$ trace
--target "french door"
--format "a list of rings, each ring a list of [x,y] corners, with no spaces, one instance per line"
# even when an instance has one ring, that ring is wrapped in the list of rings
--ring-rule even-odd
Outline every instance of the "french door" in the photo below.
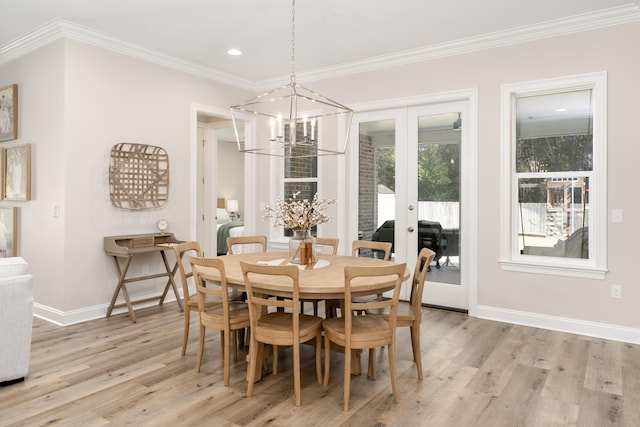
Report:
[[[438,306],[468,310],[468,274],[464,273],[467,265],[465,257],[472,249],[465,250],[466,235],[465,216],[474,214],[465,207],[469,199],[464,183],[474,179],[469,175],[474,168],[465,169],[469,156],[469,131],[465,129],[465,120],[469,114],[468,101],[453,101],[359,113],[355,115],[353,132],[357,137],[357,147],[352,148],[357,154],[358,183],[357,188],[358,220],[357,229],[359,239],[393,242],[393,260],[406,263],[412,271],[421,248],[426,247],[436,252],[436,258],[430,266],[422,303]],[[410,282],[405,282],[400,298],[409,299]]]

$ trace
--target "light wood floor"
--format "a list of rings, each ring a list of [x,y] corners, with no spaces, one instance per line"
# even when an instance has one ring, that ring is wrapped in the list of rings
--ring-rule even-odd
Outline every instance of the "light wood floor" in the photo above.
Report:
[[[0,426],[90,426],[113,425],[176,426],[296,425],[303,426],[562,426],[566,425],[595,426],[619,425],[640,427],[640,346],[471,318],[460,313],[424,308],[422,350],[425,379],[418,381],[412,360],[408,330],[399,330],[397,344],[400,404],[393,404],[388,373],[387,352],[377,352],[378,374],[376,382],[364,376],[353,377],[349,413],[342,412],[342,354],[332,353],[330,388],[324,389],[315,379],[312,348],[303,348],[302,407],[294,407],[290,350],[281,354],[279,374],[266,376],[254,389],[254,397],[246,398],[245,361],[236,362],[232,367],[230,387],[223,387],[218,333],[209,333],[201,374],[194,373],[197,341],[197,315],[194,320],[187,355],[180,357],[182,316],[174,303],[137,311],[138,323],[134,325],[125,314],[62,328],[35,318],[29,378],[24,382],[0,388]]]

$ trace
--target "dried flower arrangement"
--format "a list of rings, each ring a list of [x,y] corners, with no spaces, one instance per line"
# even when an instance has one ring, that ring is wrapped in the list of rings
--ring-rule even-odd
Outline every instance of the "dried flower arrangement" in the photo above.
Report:
[[[335,199],[319,199],[316,192],[311,200],[297,198],[300,192],[296,192],[286,201],[277,199],[275,209],[268,206],[264,208],[264,218],[275,218],[274,226],[283,226],[295,230],[310,230],[313,226],[330,221],[331,217],[323,212],[330,205],[335,203]]]

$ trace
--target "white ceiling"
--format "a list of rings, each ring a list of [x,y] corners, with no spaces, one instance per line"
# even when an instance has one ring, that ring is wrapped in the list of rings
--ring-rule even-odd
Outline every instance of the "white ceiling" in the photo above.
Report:
[[[357,68],[375,67],[427,58],[440,52],[457,53],[473,47],[486,48],[498,45],[508,39],[512,42],[620,23],[638,19],[638,0],[402,0],[297,0],[296,5],[296,45],[295,60],[298,77],[307,72],[308,77],[345,73]],[[235,77],[253,85],[287,77],[291,69],[291,0],[0,0],[0,57],[35,30],[57,19],[78,28],[163,53],[201,67]],[[243,50],[243,55],[234,58],[225,52],[233,47]]]

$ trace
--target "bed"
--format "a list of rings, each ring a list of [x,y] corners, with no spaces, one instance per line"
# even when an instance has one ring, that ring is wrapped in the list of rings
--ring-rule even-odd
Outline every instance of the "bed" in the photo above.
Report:
[[[217,198],[217,255],[224,255],[228,252],[226,241],[227,237],[235,237],[244,235],[244,223],[241,221],[232,221],[225,207],[227,201],[223,198]]]

